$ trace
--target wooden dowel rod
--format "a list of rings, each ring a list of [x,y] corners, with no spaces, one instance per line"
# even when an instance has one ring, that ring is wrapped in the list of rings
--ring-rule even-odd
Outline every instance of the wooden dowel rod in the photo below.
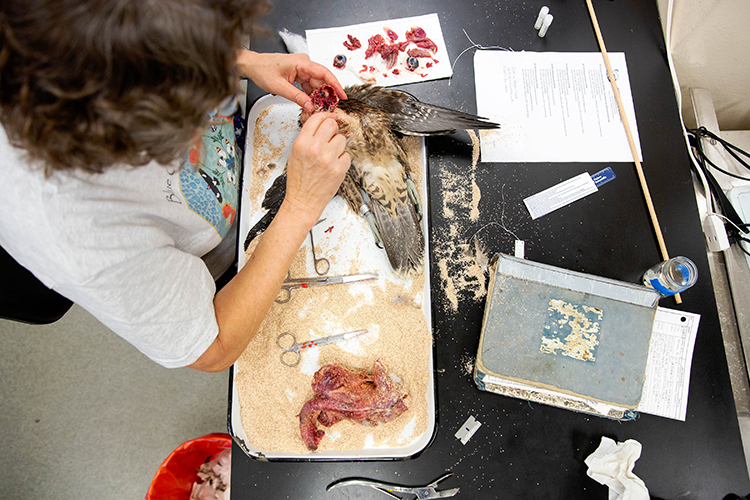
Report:
[[[669,256],[652,200],[639,157],[637,149],[616,82],[606,48],[591,0],[586,0],[589,12],[603,58],[618,107],[635,164],[642,191],[648,208],[649,213],[662,256],[663,260],[668,260]],[[676,303],[682,303],[680,294],[674,295]]]

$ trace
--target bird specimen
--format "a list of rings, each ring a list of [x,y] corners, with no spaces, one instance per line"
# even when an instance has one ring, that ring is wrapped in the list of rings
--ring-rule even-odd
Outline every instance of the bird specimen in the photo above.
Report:
[[[393,270],[401,276],[421,271],[424,258],[424,237],[421,226],[421,204],[418,193],[410,176],[410,167],[401,140],[404,135],[421,136],[443,135],[453,133],[461,129],[499,129],[499,125],[477,116],[422,102],[406,93],[367,84],[347,87],[345,91],[349,99],[339,101],[332,87],[323,85],[310,94],[316,111],[334,112],[339,125],[340,131],[347,139],[345,151],[351,156],[351,166],[338,191],[353,212],[364,216],[373,232],[377,244],[385,250]],[[265,195],[262,205],[268,212],[249,232],[245,241],[245,250],[255,237],[267,227],[278,211],[285,194],[286,177],[283,173],[274,182]],[[311,114],[302,110],[299,123],[304,124]]]

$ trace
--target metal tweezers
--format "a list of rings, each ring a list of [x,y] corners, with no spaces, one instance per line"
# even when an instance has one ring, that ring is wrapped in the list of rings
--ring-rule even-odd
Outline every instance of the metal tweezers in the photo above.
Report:
[[[452,497],[459,492],[459,488],[448,489],[441,491],[437,491],[437,485],[444,480],[453,475],[453,473],[449,472],[426,486],[409,487],[371,480],[354,478],[352,479],[346,479],[332,483],[327,487],[327,491],[342,486],[351,486],[356,485],[367,486],[376,489],[397,500],[403,500],[403,498],[393,493],[401,493],[415,495],[418,500],[422,500],[444,498]]]

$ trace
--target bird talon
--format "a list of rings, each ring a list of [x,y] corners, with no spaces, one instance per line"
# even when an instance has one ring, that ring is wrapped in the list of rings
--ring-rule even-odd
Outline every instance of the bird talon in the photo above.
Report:
[[[410,175],[407,171],[406,174],[406,178],[407,192],[410,200],[414,206],[419,220],[423,219],[422,218],[422,214],[421,205],[419,194],[413,181]]]

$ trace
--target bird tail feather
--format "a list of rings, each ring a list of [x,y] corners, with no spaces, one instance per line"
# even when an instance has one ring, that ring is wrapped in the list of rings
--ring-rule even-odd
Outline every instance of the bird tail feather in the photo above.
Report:
[[[383,246],[389,259],[392,269],[400,275],[405,275],[419,272],[423,269],[424,251],[424,237],[417,213],[413,204],[409,203],[396,207],[396,216],[391,216],[385,208],[373,199],[370,208],[376,219],[379,228]]]

